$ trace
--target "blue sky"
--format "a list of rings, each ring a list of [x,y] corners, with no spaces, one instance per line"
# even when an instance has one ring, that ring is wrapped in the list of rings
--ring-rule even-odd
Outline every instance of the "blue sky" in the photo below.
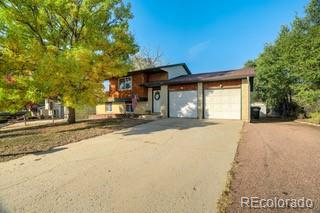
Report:
[[[226,1],[218,0],[186,1],[170,0],[130,0],[134,17],[130,24],[131,31],[134,35],[137,43],[141,46],[154,51],[158,48],[163,52],[165,63],[177,63],[186,62],[193,73],[231,69],[242,67],[245,61],[249,59],[256,58],[262,51],[265,44],[274,40],[279,32],[281,25],[290,23],[296,14],[302,17],[307,0],[230,0]]]

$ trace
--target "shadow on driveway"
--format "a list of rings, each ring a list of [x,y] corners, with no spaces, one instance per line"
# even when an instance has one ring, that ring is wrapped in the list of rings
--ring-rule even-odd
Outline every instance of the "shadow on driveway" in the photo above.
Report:
[[[220,123],[215,121],[209,120],[189,119],[179,118],[167,118],[169,119],[165,119],[154,121],[145,125],[140,125],[121,131],[115,134],[121,134],[126,136],[133,135],[149,134],[170,129],[182,130],[194,128],[210,126],[219,124]]]
[[[3,213],[9,213],[9,211],[3,206],[1,202],[0,203],[0,212]]]

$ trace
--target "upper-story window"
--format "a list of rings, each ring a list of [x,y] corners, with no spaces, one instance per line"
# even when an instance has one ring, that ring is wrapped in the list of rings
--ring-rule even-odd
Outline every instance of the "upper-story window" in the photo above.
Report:
[[[109,80],[105,80],[103,83],[104,89],[105,92],[109,92],[110,90],[110,81]]]
[[[130,77],[122,77],[124,78],[119,78],[118,87],[119,90],[130,90],[132,87],[132,78]]]

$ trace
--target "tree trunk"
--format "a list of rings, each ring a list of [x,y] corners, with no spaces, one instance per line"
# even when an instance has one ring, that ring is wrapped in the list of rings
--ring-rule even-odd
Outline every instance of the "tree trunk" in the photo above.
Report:
[[[288,116],[288,108],[287,101],[288,100],[284,99],[282,105],[282,116],[283,118],[287,118]]]
[[[24,125],[27,126],[26,115],[22,116],[24,117]]]
[[[68,107],[68,120],[67,120],[69,124],[72,124],[76,122],[75,113],[75,109],[71,107]]]
[[[54,125],[54,110],[51,110],[52,116],[52,122]]]

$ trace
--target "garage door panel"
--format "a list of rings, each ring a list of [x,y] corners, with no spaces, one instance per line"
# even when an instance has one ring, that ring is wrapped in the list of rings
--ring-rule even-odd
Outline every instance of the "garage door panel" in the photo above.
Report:
[[[197,91],[170,91],[169,94],[169,116],[172,117],[180,117],[193,118],[197,118]]]
[[[217,119],[238,119],[237,115],[238,117],[238,114],[236,113],[232,113],[230,112],[227,114],[223,112],[215,112],[213,117]]]
[[[210,90],[205,90],[205,99],[204,103],[205,105],[205,118],[226,119],[241,119],[241,94],[240,89],[214,89]]]

